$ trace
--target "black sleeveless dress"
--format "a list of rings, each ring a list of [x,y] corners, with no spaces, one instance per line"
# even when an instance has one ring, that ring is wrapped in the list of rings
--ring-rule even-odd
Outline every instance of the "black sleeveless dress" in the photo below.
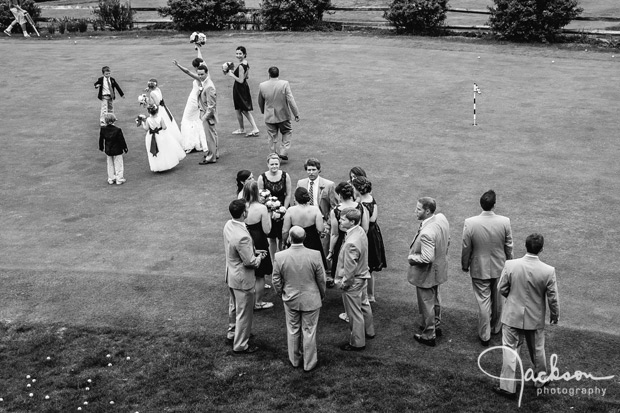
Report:
[[[306,234],[306,238],[304,240],[303,245],[307,248],[320,251],[323,264],[325,271],[327,268],[327,263],[324,251],[322,246],[320,234],[317,229],[315,224],[304,228]]]
[[[276,182],[272,182],[267,179],[266,172],[261,175],[262,176],[264,188],[270,191],[271,195],[277,197],[281,204],[284,205],[284,200],[286,197],[286,180],[287,176],[286,172],[282,171],[281,179]],[[276,220],[272,219],[272,228],[269,234],[268,233],[268,238],[277,239],[281,240],[282,236],[283,219]]]
[[[267,255],[261,262],[259,267],[255,269],[255,276],[258,278],[262,278],[266,275],[270,275],[273,269],[272,264],[271,258],[269,252],[269,245],[266,234],[263,231],[262,227],[262,223],[260,221],[256,223],[249,225],[245,224],[250,234],[254,244],[255,250],[263,250],[267,251]]]
[[[372,272],[381,271],[382,269],[387,267],[384,245],[380,228],[377,222],[369,222],[369,227],[367,235],[368,237],[368,259],[369,271]],[[373,197],[372,202],[366,203],[362,203],[368,211],[370,216],[372,216],[376,202]]]
[[[252,101],[251,97],[250,88],[247,81],[249,73],[249,64],[240,64],[235,68],[234,75],[239,77],[239,67],[243,66],[245,74],[245,78],[242,84],[236,81],[235,80],[233,87],[233,101],[235,110],[248,111],[252,111],[253,109]]]
[[[338,226],[338,238],[334,247],[332,255],[332,276],[336,276],[335,272],[337,268],[338,261],[338,257],[346,232],[342,231]],[[339,222],[340,220],[342,210],[340,210],[341,204],[338,204],[334,209],[335,218]],[[362,215],[361,214],[362,218],[364,213],[364,208],[360,202],[355,209],[358,209]],[[361,224],[361,217],[360,222]]]

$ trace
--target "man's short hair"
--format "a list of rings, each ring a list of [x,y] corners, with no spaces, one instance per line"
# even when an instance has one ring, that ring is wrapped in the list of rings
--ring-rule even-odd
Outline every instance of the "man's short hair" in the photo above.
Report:
[[[208,69],[207,65],[203,62],[196,67],[196,70],[204,70],[205,73],[208,73]]]
[[[496,195],[495,191],[491,189],[486,192],[481,196],[480,200],[480,204],[483,210],[485,211],[489,211],[493,209],[495,205],[496,201]]]
[[[354,208],[346,208],[342,210],[342,215],[340,216],[345,216],[348,220],[354,222],[356,226],[360,223],[361,219],[361,213],[358,209]]]
[[[102,69],[101,68],[103,75],[105,72],[109,72],[111,71],[109,66],[103,66]]]
[[[290,239],[292,244],[302,244],[306,236],[305,230],[302,227],[298,226],[293,226],[289,232]]]
[[[231,215],[234,219],[237,219],[241,218],[243,214],[246,210],[246,204],[245,200],[241,199],[236,199],[231,202],[229,206],[229,211]]]
[[[425,210],[429,209],[431,213],[434,213],[436,209],[436,202],[433,198],[429,197],[423,197],[418,199],[418,202],[423,206],[421,207]]]
[[[307,170],[308,166],[316,167],[316,169],[320,171],[321,170],[321,166],[320,161],[316,158],[309,158],[305,161],[304,165],[304,169]]]
[[[278,67],[274,66],[273,66],[269,68],[268,71],[270,78],[275,78],[279,77],[279,71]]]
[[[544,246],[544,238],[542,234],[537,233],[533,233],[526,238],[525,244],[527,253],[538,255],[543,248]]]
[[[115,115],[112,113],[108,113],[104,115],[104,120],[107,126],[108,125],[113,124],[117,119]]]

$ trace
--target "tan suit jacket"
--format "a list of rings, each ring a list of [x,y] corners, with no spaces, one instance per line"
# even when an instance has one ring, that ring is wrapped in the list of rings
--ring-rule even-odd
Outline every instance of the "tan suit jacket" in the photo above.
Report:
[[[299,311],[313,311],[322,307],[322,301],[325,296],[326,280],[320,252],[305,247],[301,244],[292,244],[290,248],[275,254],[272,282],[277,292],[282,295],[282,300],[289,308]]]
[[[317,205],[321,211],[324,220],[329,220],[331,210],[338,205],[338,202],[335,191],[335,186],[333,181],[325,179],[320,176],[315,181],[315,185],[318,185],[318,203]],[[308,189],[309,183],[309,178],[305,178],[298,181],[296,188],[300,188],[300,187]]]
[[[448,270],[447,259],[447,255],[450,241],[449,228],[449,223],[443,214],[439,213],[429,218],[423,225],[411,244],[408,258],[410,265],[408,272],[408,282],[417,287],[430,288],[443,283],[447,281],[447,274]]]
[[[215,124],[218,122],[216,89],[210,77],[208,77],[201,85],[202,89],[199,93],[198,99],[198,103],[200,111],[201,112],[200,117],[202,121],[207,121],[212,120]]]
[[[471,278],[484,279],[499,278],[506,261],[513,258],[513,244],[511,227],[509,218],[496,214],[492,211],[483,211],[480,215],[466,219],[463,228],[461,261],[462,269],[470,272]]]
[[[361,226],[357,225],[349,230],[346,235],[339,254],[338,259],[335,279],[337,283],[342,282],[345,290],[352,285],[356,278],[363,279],[371,278],[368,265],[368,238]]]
[[[547,301],[550,309],[550,320],[559,320],[559,299],[556,280],[555,268],[542,262],[537,255],[527,253],[524,257],[506,262],[498,285],[499,292],[506,298],[501,320],[505,325],[516,328],[528,330],[544,329]]]
[[[258,101],[261,112],[264,116],[265,123],[278,123],[283,122],[292,118],[291,111],[294,117],[299,117],[299,112],[288,81],[273,78],[259,84],[259,90]]]
[[[225,225],[223,232],[226,260],[226,267],[225,280],[231,289],[248,290],[255,288],[255,269],[260,261],[260,257],[256,256],[252,239],[244,223],[230,219]]]

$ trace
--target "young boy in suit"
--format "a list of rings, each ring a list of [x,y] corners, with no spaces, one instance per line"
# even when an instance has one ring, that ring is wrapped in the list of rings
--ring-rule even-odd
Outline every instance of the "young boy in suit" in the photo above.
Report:
[[[123,175],[124,171],[123,159],[122,154],[129,152],[121,129],[113,125],[116,120],[115,114],[109,113],[105,117],[106,126],[102,126],[100,130],[99,149],[105,152],[107,157],[108,184],[114,184],[121,185],[126,182]]]
[[[98,92],[98,98],[101,102],[100,122],[100,126],[106,126],[104,118],[106,114],[113,113],[113,102],[116,96],[114,90],[115,89],[117,90],[120,96],[124,98],[124,94],[117,82],[111,76],[111,71],[109,66],[104,66],[102,69],[103,76],[98,79],[94,84],[94,87],[99,89]]]

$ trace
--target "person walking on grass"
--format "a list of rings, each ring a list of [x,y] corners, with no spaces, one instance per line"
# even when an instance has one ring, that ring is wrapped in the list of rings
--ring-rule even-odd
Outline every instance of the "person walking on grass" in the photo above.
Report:
[[[544,246],[544,238],[541,234],[535,233],[527,237],[525,243],[527,253],[522,258],[506,261],[498,286],[500,294],[506,298],[501,320],[503,324],[502,332],[503,360],[501,373],[500,386],[493,388],[494,392],[502,396],[512,399],[516,399],[516,383],[515,376],[517,357],[524,339],[528,348],[535,375],[535,387],[539,388],[544,386],[547,382],[546,378],[547,372],[545,350],[545,335],[544,331],[547,304],[550,311],[550,324],[554,325],[558,323],[560,314],[559,298],[556,277],[555,268],[542,262],[539,258]]]
[[[270,153],[277,153],[282,160],[288,160],[288,153],[290,149],[292,136],[291,117],[291,113],[297,123],[299,120],[299,112],[288,81],[279,79],[279,69],[274,66],[269,68],[269,80],[262,82],[259,86],[258,102],[261,111],[264,115],[264,119],[267,129],[270,145]],[[278,133],[281,133],[281,144],[278,143]]]

